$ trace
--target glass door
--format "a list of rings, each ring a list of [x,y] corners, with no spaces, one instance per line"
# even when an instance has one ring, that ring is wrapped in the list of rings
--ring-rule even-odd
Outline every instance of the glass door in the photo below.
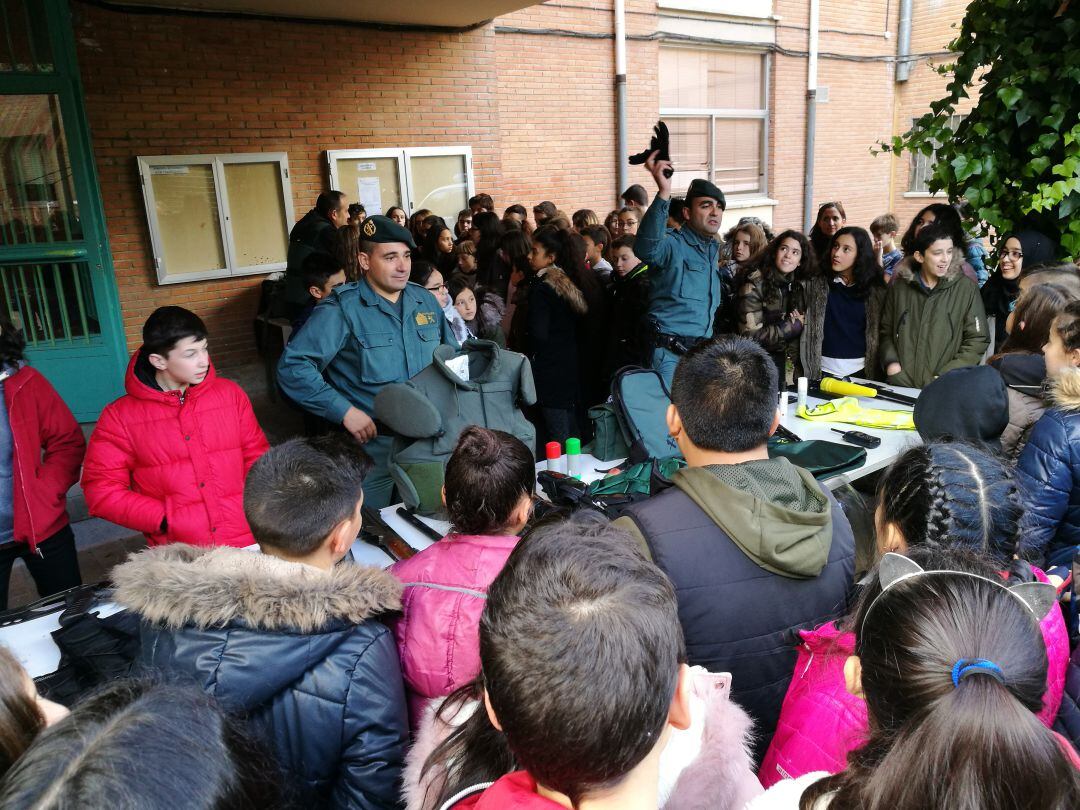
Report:
[[[122,392],[122,375],[126,358],[113,275],[84,118],[66,7],[53,2],[33,3],[35,14],[29,14],[28,2],[6,3],[6,14],[0,17],[0,146],[0,309],[26,336],[28,361],[48,377],[80,421],[95,420],[104,404]]]

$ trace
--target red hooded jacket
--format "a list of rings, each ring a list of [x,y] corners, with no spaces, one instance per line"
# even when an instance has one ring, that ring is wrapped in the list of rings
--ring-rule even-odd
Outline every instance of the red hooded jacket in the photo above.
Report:
[[[203,382],[189,387],[183,396],[180,391],[163,391],[149,385],[136,374],[141,348],[129,363],[125,383],[127,394],[105,408],[89,441],[82,482],[90,513],[144,533],[152,546],[179,541],[197,546],[217,545],[243,546],[255,543],[243,512],[243,484],[249,468],[269,447],[246,394],[235,382],[217,377],[212,364]],[[162,520],[167,520],[167,531],[161,532]]]
[[[82,432],[71,412],[47,379],[35,369],[25,366],[3,381],[3,391],[14,447],[12,471],[13,478],[14,540],[30,545],[31,550],[69,523],[66,507],[66,493],[77,480],[86,445]]]

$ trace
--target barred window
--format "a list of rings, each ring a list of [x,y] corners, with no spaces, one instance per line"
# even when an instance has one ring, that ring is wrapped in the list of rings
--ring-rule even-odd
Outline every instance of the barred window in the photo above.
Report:
[[[936,163],[936,151],[941,144],[934,141],[934,153],[928,156],[920,152],[913,153],[911,157],[911,167],[908,192],[929,193],[929,181]],[[948,124],[951,131],[955,132],[965,115],[952,115]],[[918,119],[913,119],[914,126]]]

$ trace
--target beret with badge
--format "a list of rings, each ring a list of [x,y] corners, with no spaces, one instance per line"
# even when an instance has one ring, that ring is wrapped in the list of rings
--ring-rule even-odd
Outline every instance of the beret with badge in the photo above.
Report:
[[[360,225],[360,237],[363,241],[375,243],[404,243],[412,249],[416,249],[415,243],[409,230],[399,225],[390,218],[380,215],[374,215],[367,218]]]

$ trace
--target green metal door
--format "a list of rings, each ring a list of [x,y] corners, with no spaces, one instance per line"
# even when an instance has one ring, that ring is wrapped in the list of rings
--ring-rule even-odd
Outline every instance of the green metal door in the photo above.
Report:
[[[0,308],[26,336],[28,362],[48,377],[80,421],[95,421],[104,405],[121,393],[126,353],[101,201],[92,159],[67,4],[64,0],[0,0]]]

